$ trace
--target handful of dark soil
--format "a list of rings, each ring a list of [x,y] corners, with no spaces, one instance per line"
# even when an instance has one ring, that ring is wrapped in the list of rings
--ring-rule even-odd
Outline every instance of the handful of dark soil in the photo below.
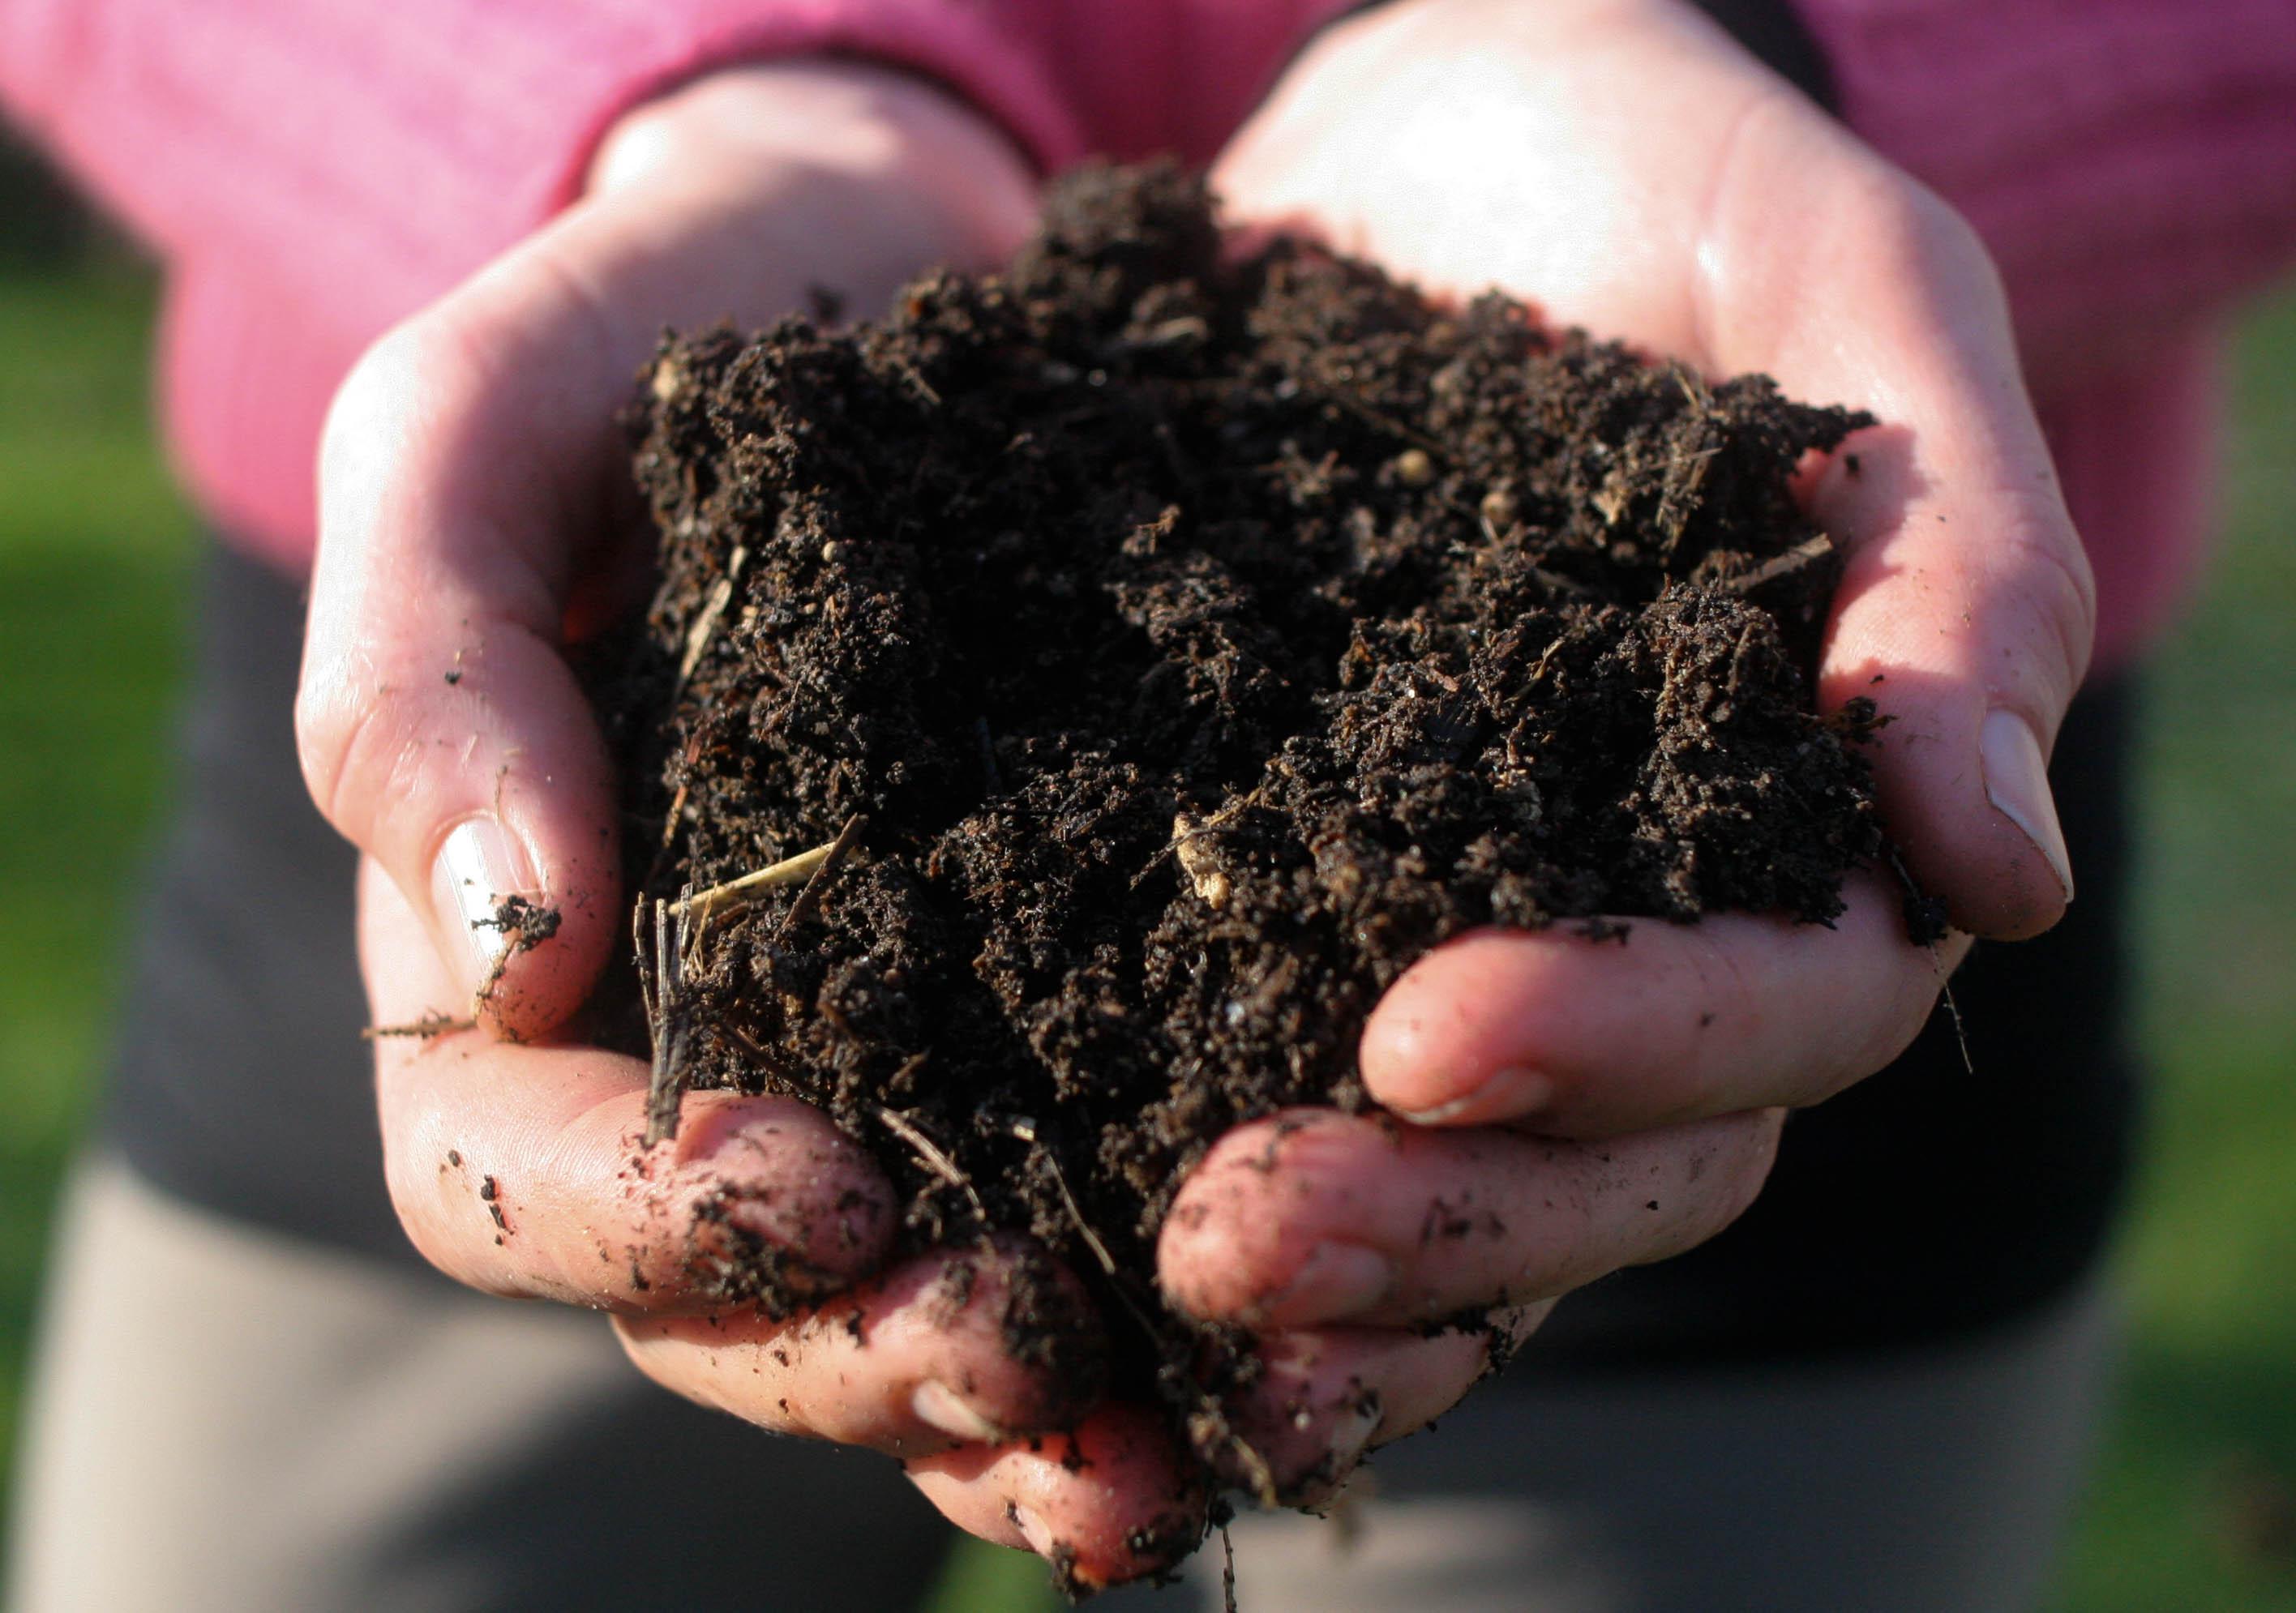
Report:
[[[1428,948],[1469,928],[1763,909],[1826,921],[1846,871],[1882,848],[1857,741],[1871,709],[1830,724],[1811,710],[1810,675],[1836,561],[1787,488],[1800,457],[1836,445],[1864,417],[1787,402],[1760,376],[1719,383],[1537,322],[1499,296],[1445,308],[1372,267],[1289,239],[1231,262],[1199,183],[1158,169],[1086,172],[1054,190],[1038,235],[1002,274],[922,280],[885,320],[838,330],[793,318],[751,342],[724,332],[667,341],[639,413],[636,469],[662,537],[660,594],[598,686],[628,782],[628,872],[657,923],[688,920],[688,946],[643,937],[667,1125],[684,1084],[796,1093],[875,1148],[904,1193],[914,1246],[1025,1229],[1095,1283],[1118,1343],[1118,1392],[1164,1394],[1180,1426],[1202,1389],[1203,1341],[1158,1301],[1152,1240],[1178,1181],[1221,1133],[1289,1104],[1363,1105],[1354,1046],[1379,993]],[[845,834],[841,851],[800,881],[675,903]],[[726,1272],[728,1295],[778,1307],[790,1298],[766,1270]]]

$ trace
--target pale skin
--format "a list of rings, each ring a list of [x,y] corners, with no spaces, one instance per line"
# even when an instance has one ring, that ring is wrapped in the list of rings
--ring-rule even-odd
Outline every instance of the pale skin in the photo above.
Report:
[[[1332,29],[1298,60],[1215,171],[1234,217],[1310,229],[1447,293],[1502,284],[1547,312],[1718,373],[1767,370],[1795,397],[1867,406],[1886,422],[1810,476],[1811,510],[1850,556],[1824,657],[1822,701],[1872,693],[1895,718],[1875,756],[1885,813],[1913,871],[1948,906],[1957,936],[1931,949],[1908,946],[1889,884],[1860,875],[1833,930],[1741,916],[1685,929],[1644,922],[1623,948],[1560,934],[1473,934],[1422,960],[1380,1004],[1360,1049],[1366,1085],[1401,1120],[1315,1114],[1281,1135],[1266,1122],[1225,1138],[1185,1185],[1159,1249],[1161,1284],[1182,1309],[1265,1330],[1271,1385],[1234,1419],[1286,1488],[1321,1484],[1453,1405],[1484,1366],[1480,1337],[1421,1338],[1403,1324],[1489,1306],[1519,1335],[1571,1287],[1691,1247],[1726,1225],[1760,1189],[1786,1109],[1816,1101],[1884,1065],[1916,1032],[1969,935],[2017,938],[2048,928],[2070,890],[2040,763],[2085,666],[2092,610],[2087,573],[2030,411],[1996,277],[1965,225],[1673,0],[1409,0]],[[997,1543],[1070,1552],[1086,1581],[1117,1582],[1157,1566],[1128,1535],[1201,1505],[1154,1419],[1131,1406],[1075,1407],[996,1343],[1001,1249],[964,1306],[947,1302],[939,1253],[890,1265],[891,1194],[862,1150],[800,1103],[712,1093],[690,1100],[680,1136],[630,1173],[647,1072],[639,1061],[548,1040],[627,931],[604,752],[562,655],[566,632],[631,594],[613,412],[663,324],[767,321],[825,283],[866,310],[925,263],[992,263],[1027,228],[1033,180],[1001,135],[939,92],[877,69],[796,63],[719,74],[633,113],[602,149],[585,200],[371,352],[338,400],[323,456],[323,524],[298,729],[315,798],[362,851],[361,952],[377,1021],[466,1012],[495,960],[453,906],[472,868],[562,913],[556,936],[506,960],[470,1032],[378,1044],[379,1093],[390,1191],[412,1240],[442,1270],[483,1290],[604,1309],[639,1369],[674,1390],[771,1429],[890,1451],[952,1521]],[[708,1314],[685,1270],[695,1205],[732,1186],[743,1227],[794,1256],[827,1299],[792,1320]],[[1489,1209],[1499,1232],[1422,1244],[1436,1196]],[[475,821],[493,849],[438,869],[454,831]],[[497,1180],[506,1234],[475,1195],[484,1175]]]

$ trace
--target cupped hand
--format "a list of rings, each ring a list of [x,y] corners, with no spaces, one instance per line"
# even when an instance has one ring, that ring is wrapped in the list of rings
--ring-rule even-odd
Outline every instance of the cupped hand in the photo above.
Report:
[[[1833,929],[1738,915],[1684,928],[1640,921],[1623,947],[1558,931],[1471,934],[1422,959],[1379,1004],[1360,1046],[1364,1081],[1393,1117],[1283,1116],[1227,1137],[1183,1189],[1159,1251],[1166,1292],[1193,1314],[1368,1337],[1388,1328],[1549,1298],[1607,1271],[1677,1253],[1721,1228],[1751,1200],[1770,1165],[1783,1109],[1816,1102],[1887,1064],[1916,1034],[1971,936],[2017,939],[2053,925],[2073,892],[2044,763],[2086,664],[2094,616],[2090,577],[2025,395],[1997,278],[1967,225],[1677,0],[1406,0],[1336,27],[1308,49],[1228,149],[1213,176],[1234,217],[1309,232],[1439,292],[1467,297],[1495,284],[1570,323],[1719,374],[1767,371],[1793,397],[1868,408],[1884,423],[1848,441],[1811,479],[1810,510],[1847,553],[1819,669],[1823,708],[1870,695],[1890,720],[1871,753],[1885,825],[1915,881],[1944,904],[1956,933],[1933,947],[1910,945],[1892,877],[1859,873]],[[1387,1390],[1412,1411],[1380,1421],[1372,1441],[1395,1437],[1466,1388],[1480,1360]]]
[[[565,656],[570,633],[636,601],[645,566],[616,415],[663,326],[765,323],[824,287],[865,311],[930,264],[994,262],[1015,247],[1033,215],[1033,180],[999,134],[937,91],[886,71],[800,64],[730,72],[687,87],[626,119],[599,154],[588,195],[469,282],[381,340],[338,397],[323,450],[321,533],[297,722],[305,773],[321,809],[364,853],[358,904],[363,968],[378,1025],[465,1024],[443,1034],[377,1038],[379,1094],[389,1188],[410,1238],[443,1271],[484,1291],[606,1309],[636,1365],[676,1391],[769,1428],[893,1453],[947,1516],[988,1538],[1057,1553],[1077,1584],[1111,1583],[1152,1569],[1194,1541],[1204,1502],[1158,1422],[1137,1408],[1092,1406],[1097,1326],[1079,1290],[1065,1365],[1017,1360],[1003,1340],[1004,1299],[1029,1249],[1013,1242],[942,1250],[887,1266],[898,1221],[890,1189],[865,1154],[820,1114],[789,1100],[695,1094],[672,1145],[640,1150],[647,1069],[637,1060],[551,1040],[627,936],[615,790],[603,745]]]

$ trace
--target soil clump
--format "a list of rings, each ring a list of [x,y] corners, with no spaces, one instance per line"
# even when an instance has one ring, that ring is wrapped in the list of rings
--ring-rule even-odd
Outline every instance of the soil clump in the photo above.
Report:
[[[1054,189],[1038,234],[1002,274],[920,280],[885,318],[838,330],[797,316],[750,340],[726,331],[666,340],[634,412],[636,472],[661,536],[661,584],[644,622],[606,645],[594,683],[627,779],[628,876],[677,946],[642,934],[654,1037],[677,1043],[668,1100],[685,1084],[800,1095],[874,1149],[903,1193],[910,1248],[1025,1230],[1088,1280],[1113,1334],[1118,1392],[1162,1395],[1181,1428],[1250,1367],[1242,1339],[1193,1329],[1162,1308],[1152,1282],[1154,1234],[1185,1171],[1230,1127],[1294,1104],[1365,1106],[1354,1046],[1380,992],[1429,948],[1472,927],[1691,921],[1726,909],[1832,918],[1846,870],[1884,853],[1860,742],[1875,721],[1865,702],[1830,722],[1812,709],[1811,672],[1839,561],[1789,492],[1798,461],[1835,446],[1866,417],[1789,402],[1762,376],[1718,381],[1538,321],[1498,295],[1448,307],[1363,264],[1292,238],[1228,258],[1201,182],[1166,168],[1088,170]],[[696,893],[843,837],[838,857],[703,915]],[[1063,1307],[1017,1303],[1011,1327],[1046,1348]],[[762,1270],[728,1293],[772,1305]]]

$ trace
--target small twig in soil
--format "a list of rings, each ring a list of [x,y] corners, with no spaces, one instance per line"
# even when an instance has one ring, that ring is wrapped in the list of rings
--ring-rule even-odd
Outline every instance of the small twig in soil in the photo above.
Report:
[[[1546,589],[1550,596],[1583,597],[1593,592],[1587,586],[1566,576],[1540,566],[1531,565],[1527,568],[1530,575]]]
[[[940,407],[944,403],[943,397],[927,381],[914,364],[905,360],[897,359],[892,363],[896,373],[914,389],[922,399],[931,406]]]
[[[1565,635],[1559,633],[1548,642],[1525,679],[1525,687],[1535,687],[1545,675],[1552,659],[1565,643]]]
[[[690,782],[680,783],[674,796],[664,822],[660,847],[661,852],[667,852],[673,843],[680,827],[690,789]]]
[[[1777,579],[1798,572],[1833,553],[1834,545],[1830,536],[1822,533],[1747,570],[1722,579],[1716,585],[1723,591],[1741,596]]]
[[[875,1112],[880,1121],[911,1147],[925,1166],[964,1193],[975,1216],[984,1252],[988,1249],[991,1223],[983,1202],[970,1178],[954,1160],[920,1128],[887,1106],[880,1105]]]
[[[1928,903],[1895,847],[1885,844],[1884,855],[1890,869],[1900,884],[1907,911],[1908,938],[1927,949],[1939,975],[1941,997],[1953,1025],[1965,1073],[1973,1077],[1976,1073],[1967,1037],[1965,1023],[1952,992],[1949,973],[1944,970],[1939,948],[1947,933],[1941,913],[1921,913],[1917,919],[1934,921],[1937,929],[1926,937],[1915,931],[1917,907]]]
[[[372,1025],[362,1028],[359,1034],[362,1040],[372,1041],[385,1038],[409,1037],[428,1039],[475,1028],[475,1019],[451,1016],[438,1011],[429,1011],[412,1022],[390,1025]]]
[[[733,550],[725,572],[713,585],[704,608],[689,630],[678,671],[677,689],[680,693],[698,665],[727,607],[749,554],[745,546],[738,544]]]
[[[1118,1275],[1117,1265],[1103,1242],[1085,1220],[1054,1151],[1042,1142],[1032,1120],[1023,1119],[1012,1122],[1011,1133],[1041,1154],[1049,1167],[1070,1217],[1111,1281],[1111,1287],[1151,1339],[1161,1338],[1160,1328],[1137,1303]]]
[[[1976,1074],[1966,1034],[1965,1023],[1951,989],[1950,978],[1941,984],[1941,996],[1953,1025],[1965,1073],[1972,1077]]]
[[[1530,564],[1526,568],[1531,577],[1540,584],[1551,596],[1582,597],[1593,592],[1587,585],[1569,577],[1536,564]],[[1486,540],[1496,547],[1505,541],[1487,513],[1478,515]]]
[[[664,905],[679,915],[703,920],[742,907],[757,899],[762,891],[809,880],[838,847],[834,840],[716,886],[682,895],[676,902]]]
[[[1198,896],[1214,908],[1225,907],[1233,894],[1231,877],[1218,865],[1214,851],[1199,835],[1200,826],[1193,816],[1185,813],[1176,815],[1172,828],[1172,844],[1182,870]]]
[[[776,932],[776,939],[787,934],[795,925],[807,920],[817,909],[824,888],[867,822],[865,815],[856,815],[849,817],[783,918]]]
[[[633,909],[633,941],[643,1006],[651,1036],[659,1020],[659,1013],[649,952],[649,901],[641,894]]]
[[[1222,1414],[1220,1423],[1224,1439],[1238,1458],[1244,1470],[1246,1481],[1255,1498],[1263,1507],[1272,1509],[1282,1503],[1270,1463],[1250,1444],[1229,1427]]]
[[[1184,872],[1189,872],[1185,851],[1199,838],[1228,831],[1230,821],[1258,802],[1267,786],[1265,774],[1249,791],[1229,802],[1200,823],[1185,814],[1176,816],[1172,839],[1159,850],[1131,880],[1129,888],[1136,888],[1168,857],[1182,856]]]
[[[1710,413],[1713,408],[1712,395],[1702,379],[1693,370],[1677,360],[1669,362],[1667,367],[1692,406],[1702,414]]]
[[[1079,1234],[1108,1275],[1112,1278],[1117,1274],[1118,1267],[1106,1246],[1084,1218],[1078,1202],[1070,1188],[1056,1156],[1048,1149],[1039,1146],[1064,1205]],[[1033,1128],[1028,1140],[1034,1141]]]
[[[690,1029],[682,1003],[685,954],[691,942],[686,900],[673,905],[640,898],[635,916],[641,992],[648,1011],[652,1052],[644,1146],[650,1147],[676,1137],[685,1083],[685,1055]],[[652,948],[650,960],[646,943],[650,911]]]
[[[1205,340],[1210,334],[1209,323],[1199,315],[1184,315],[1165,320],[1136,337],[1120,338],[1103,344],[1099,351],[1108,359],[1118,359],[1135,354],[1152,351],[1183,342]]]
[[[1163,1340],[1166,1330],[1136,1301],[1104,1243],[1085,1219],[1054,1150],[1043,1142],[1032,1120],[1018,1118],[1010,1125],[1013,1134],[1039,1153],[1046,1164],[1070,1218],[1111,1281],[1111,1289],[1151,1339]],[[1199,1395],[1190,1426],[1202,1428],[1206,1436],[1198,1447],[1210,1443],[1213,1434],[1234,1452],[1256,1497],[1267,1507],[1279,1504],[1271,1466],[1252,1446],[1233,1429],[1219,1404],[1208,1395]]]
[[[958,1166],[926,1134],[889,1107],[880,1105],[875,1113],[880,1121],[916,1151],[924,1164],[951,1184],[971,1192],[971,1181]]]

